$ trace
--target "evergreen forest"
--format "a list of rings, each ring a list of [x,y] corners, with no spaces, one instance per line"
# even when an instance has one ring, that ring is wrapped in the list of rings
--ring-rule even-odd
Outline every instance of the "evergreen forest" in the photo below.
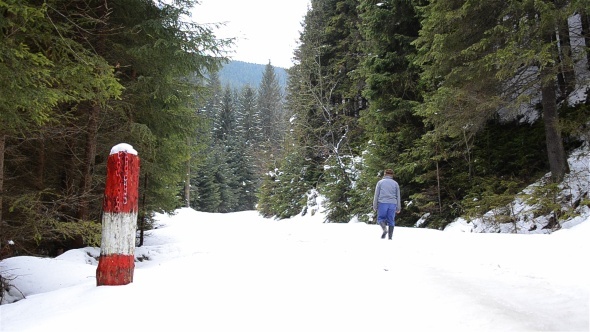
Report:
[[[266,64],[258,64],[235,60],[231,60],[223,65],[219,71],[218,75],[222,85],[229,85],[234,89],[242,90],[247,84],[251,87],[257,88],[262,80]],[[273,67],[274,69],[275,75],[282,90],[285,90],[287,78],[287,74],[286,69],[278,67]]]
[[[186,21],[191,8],[199,5],[197,0],[117,0],[0,0],[0,259],[19,254],[52,256],[71,248],[100,245],[102,203],[108,153],[115,144],[131,143],[141,158],[138,229],[150,229],[154,212],[171,212],[182,206],[201,211],[223,213],[256,209],[268,218],[287,218],[304,212],[321,195],[327,212],[326,222],[373,221],[372,203],[374,187],[385,168],[392,168],[401,187],[403,207],[396,224],[426,227],[441,229],[458,217],[476,217],[510,202],[523,188],[547,174],[544,185],[530,195],[541,213],[553,213],[557,220],[568,213],[556,199],[557,184],[568,174],[567,153],[588,141],[590,66],[590,0],[312,0],[302,25],[298,47],[293,52],[295,63],[288,71],[286,87],[270,62],[262,67],[260,84],[222,85],[219,72],[227,62],[233,40],[215,37],[215,27]],[[510,214],[499,214],[493,222],[510,222]]]

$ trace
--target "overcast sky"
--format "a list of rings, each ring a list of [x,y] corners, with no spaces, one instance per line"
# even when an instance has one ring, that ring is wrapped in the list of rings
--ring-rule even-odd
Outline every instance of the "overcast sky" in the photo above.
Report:
[[[265,0],[201,0],[199,5],[193,10],[193,20],[201,24],[226,22],[226,26],[217,31],[216,36],[220,38],[236,37],[237,40],[231,56],[233,60],[237,60],[261,64],[266,64],[270,61],[273,66],[287,68],[292,65],[293,50],[297,47],[298,38],[302,29],[301,24],[308,8],[309,0],[291,0],[287,1]]]

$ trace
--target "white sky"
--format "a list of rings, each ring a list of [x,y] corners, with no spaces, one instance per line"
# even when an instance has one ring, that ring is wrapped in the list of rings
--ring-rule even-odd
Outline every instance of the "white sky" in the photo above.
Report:
[[[270,60],[272,65],[276,67],[289,68],[292,64],[293,51],[297,46],[299,35],[302,29],[301,24],[308,8],[309,0],[292,0],[286,1],[264,0],[201,0],[201,4],[193,10],[193,20],[199,23],[215,23],[226,22],[225,26],[216,33],[217,37],[224,38],[234,37],[238,39],[231,59],[266,65]]]

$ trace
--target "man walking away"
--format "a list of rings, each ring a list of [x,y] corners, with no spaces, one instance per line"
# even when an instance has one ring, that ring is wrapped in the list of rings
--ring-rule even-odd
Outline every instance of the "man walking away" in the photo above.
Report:
[[[378,182],[375,189],[373,204],[373,210],[377,211],[377,223],[381,225],[383,232],[381,238],[385,240],[386,234],[391,241],[395,223],[395,215],[401,211],[401,198],[399,185],[393,178],[393,170],[387,168],[384,173],[384,177],[380,180]],[[386,225],[388,225],[390,229],[386,230]]]

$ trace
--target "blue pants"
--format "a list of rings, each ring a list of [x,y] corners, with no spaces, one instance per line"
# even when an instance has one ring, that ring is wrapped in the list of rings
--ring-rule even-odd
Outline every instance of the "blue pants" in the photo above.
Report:
[[[397,207],[396,204],[390,203],[378,203],[377,218],[377,222],[380,224],[386,222],[387,225],[391,226],[395,226],[395,216]]]

